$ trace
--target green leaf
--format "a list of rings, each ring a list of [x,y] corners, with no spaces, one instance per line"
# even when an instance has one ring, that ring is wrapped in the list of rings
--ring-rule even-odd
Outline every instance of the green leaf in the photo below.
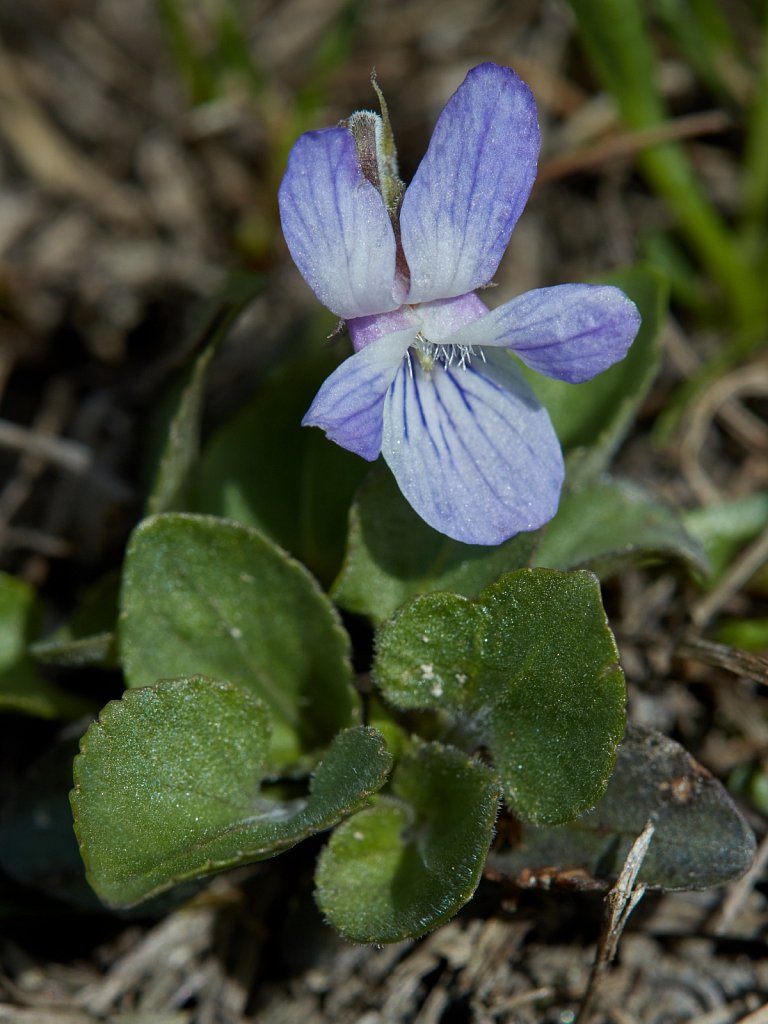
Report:
[[[125,561],[119,630],[122,659],[129,688],[148,685],[160,678],[201,674],[234,682],[258,695],[271,709],[274,728],[272,753],[276,765],[284,765],[327,744],[337,731],[355,722],[359,703],[353,687],[348,638],[329,599],[303,567],[254,529],[213,517],[173,513],[144,520],[132,535]]]
[[[733,74],[742,55],[731,23],[722,5],[716,0],[654,0],[650,8],[662,21],[670,31],[686,62],[704,82],[708,89],[718,94],[720,101],[740,103],[742,97],[735,86],[738,81],[738,73]]]
[[[375,624],[380,624],[408,599],[417,595],[438,590],[446,590],[472,597],[504,573],[527,565],[536,541],[537,534],[520,534],[496,547],[466,545],[440,534],[425,523],[408,504],[388,470],[372,473],[352,506],[347,551],[341,573],[331,591],[338,604],[349,611],[368,616]]]
[[[478,884],[492,835],[499,801],[499,787],[492,773],[454,748],[434,744],[419,744],[399,762],[393,780],[392,795],[378,799],[374,806],[358,813],[336,829],[321,856],[316,874],[317,902],[331,924],[347,938],[357,942],[393,942],[417,937],[447,921],[471,898]]]
[[[48,682],[40,673],[28,653],[29,644],[39,629],[42,615],[35,592],[27,583],[0,572],[0,711],[18,712],[42,718],[75,718],[92,710],[89,703],[69,694]]]
[[[747,543],[759,535],[768,525],[768,492],[760,492],[734,500],[691,510],[686,513],[684,519],[686,529],[704,546],[712,568],[707,584],[712,587],[729,568],[740,549]]]
[[[676,558],[692,569],[704,573],[708,568],[708,561],[702,546],[685,530],[681,515],[634,484],[616,479],[602,478],[564,493],[556,516],[544,529],[534,560],[536,565],[563,569],[590,568],[604,578],[633,563]]]
[[[749,804],[764,816],[768,816],[768,769],[759,761],[751,759],[735,766],[729,774],[728,787],[730,791]]]
[[[204,449],[197,475],[196,510],[230,518],[258,528],[305,563],[322,581],[330,583],[338,571],[344,548],[348,507],[368,467],[364,460],[328,441],[320,431],[301,426],[301,421],[321,383],[336,365],[328,350],[320,357],[305,358],[272,377],[257,398],[213,435]]]
[[[89,880],[99,896],[110,904],[125,906],[141,901],[177,883],[275,855],[360,808],[385,781],[392,761],[377,731],[361,727],[339,733],[318,766],[306,797],[293,800],[273,800],[260,784],[269,767],[269,714],[265,705],[242,687],[201,677],[166,681],[151,687],[126,692],[122,700],[110,703],[85,735],[75,762],[72,801],[76,830]]]
[[[444,592],[417,598],[401,609],[379,632],[374,673],[386,697],[397,707],[441,710],[459,729],[471,728],[467,743],[488,745],[510,806],[523,819],[548,823],[568,820],[594,804],[604,792],[624,726],[624,684],[614,640],[607,623],[596,578],[587,572],[565,573],[544,569],[511,572],[472,600]]]
[[[118,613],[119,575],[115,573],[105,577],[85,593],[78,607],[68,622],[48,636],[30,645],[30,653],[41,662],[67,666],[96,666],[113,668],[118,666],[115,629]]]
[[[218,345],[212,342],[196,358],[180,382],[175,400],[176,408],[170,419],[166,444],[162,452],[146,507],[148,515],[179,509],[183,510],[189,508],[190,500],[188,493],[190,471],[198,458],[200,438],[200,429],[207,371]]]
[[[747,651],[760,653],[768,650],[768,617],[750,619],[732,618],[721,618],[713,632],[713,637],[717,642]]]
[[[191,351],[200,350],[176,383],[167,418],[166,439],[160,455],[147,503],[147,514],[190,509],[190,477],[199,454],[201,418],[208,367],[219,346],[243,310],[263,290],[262,278],[240,272],[231,276],[200,314],[188,345]]]
[[[513,877],[523,870],[544,867],[562,870],[586,870],[594,877],[610,881],[617,876],[633,842],[650,818],[656,829],[639,875],[639,881],[649,886],[671,889],[700,889],[722,884],[746,872],[755,853],[754,834],[722,785],[674,741],[654,731],[630,727],[618,751],[616,766],[604,797],[591,811],[569,824],[556,827],[523,826],[521,844],[492,856],[493,867]]]
[[[658,332],[665,315],[667,299],[666,288],[660,276],[649,269],[634,267],[615,272],[600,279],[600,283],[615,285],[620,288],[636,303],[642,318],[641,328],[625,359],[590,381],[579,384],[568,384],[523,369],[539,400],[548,410],[564,449],[578,454],[575,461],[572,455],[570,471],[573,475],[577,462],[579,480],[587,479],[600,473],[606,468],[631,425],[645,398],[659,367],[660,355]]]

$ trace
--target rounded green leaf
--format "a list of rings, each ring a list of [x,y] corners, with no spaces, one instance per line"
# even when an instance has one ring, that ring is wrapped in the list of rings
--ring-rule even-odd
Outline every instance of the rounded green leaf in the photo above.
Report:
[[[628,565],[675,558],[694,570],[706,572],[709,564],[704,549],[687,531],[680,516],[673,508],[629,481],[604,478],[577,487],[563,495],[557,515],[544,529],[534,560],[538,566],[566,569],[575,568],[590,568],[604,577],[613,574]]]
[[[318,904],[332,925],[352,941],[382,943],[417,937],[447,921],[471,898],[479,882],[492,835],[499,801],[499,788],[492,773],[457,750],[437,744],[420,744],[399,763],[393,780],[393,795],[379,799],[373,807],[361,811],[336,829],[321,856],[316,875]]]
[[[249,689],[269,706],[273,723],[272,758],[277,765],[293,762],[303,754],[326,745],[338,730],[354,723],[359,703],[353,689],[348,638],[329,599],[303,567],[256,530],[214,517],[170,513],[145,520],[134,532],[126,556],[121,599],[120,646],[128,687],[150,686],[156,679],[200,674],[228,680]]]
[[[381,628],[377,635],[374,671],[376,680],[391,703],[402,709],[441,709],[461,715],[472,710],[478,700],[477,691],[482,679],[481,629],[484,613],[478,602],[450,593],[436,593],[415,598]]]
[[[684,516],[685,529],[704,547],[711,569],[705,584],[708,588],[714,586],[730,568],[738,553],[747,543],[762,533],[768,525],[768,492],[762,491],[733,500],[690,510]]]
[[[523,819],[551,823],[571,819],[594,804],[604,791],[624,727],[625,688],[616,647],[603,610],[598,581],[591,573],[534,569],[509,573],[473,600],[450,594],[427,595],[406,605],[379,633],[374,673],[387,698],[398,707],[441,709],[478,742],[489,747],[510,808]]]
[[[522,533],[495,547],[469,545],[450,539],[431,528],[416,514],[400,492],[389,471],[374,473],[360,491],[350,513],[350,528],[344,564],[331,592],[338,604],[350,611],[367,616],[376,624],[381,623],[408,599],[420,594],[442,589],[472,597],[505,572],[527,565],[536,543],[537,533]]]
[[[392,761],[377,731],[360,727],[339,734],[316,772],[307,797],[290,801],[274,799],[260,789],[269,756],[269,713],[264,704],[240,686],[199,677],[166,681],[153,686],[126,692],[122,700],[110,703],[85,735],[75,762],[72,801],[76,830],[90,883],[102,899],[116,905],[132,905],[177,883],[277,854],[357,809],[385,782]]]

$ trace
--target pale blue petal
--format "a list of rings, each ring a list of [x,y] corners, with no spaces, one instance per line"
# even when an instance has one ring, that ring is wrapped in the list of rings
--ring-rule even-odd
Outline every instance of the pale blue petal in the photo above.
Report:
[[[396,246],[393,228],[380,194],[362,174],[352,136],[346,128],[338,127],[304,134],[298,139],[290,153],[287,169],[279,190],[279,207],[284,235],[293,259],[306,281],[323,304],[343,319],[362,316],[393,309],[399,304],[393,298]]]
[[[401,240],[411,277],[410,303],[462,295],[490,282],[509,241],[510,234],[526,202],[535,177],[540,140],[535,102],[529,88],[508,68],[489,63],[473,68],[441,113],[426,154],[406,192],[400,214]]]
[[[530,291],[503,305],[444,339],[451,344],[510,348],[531,368],[548,376],[572,383],[584,382],[624,358],[640,327],[641,319],[635,304],[618,288],[611,286],[579,284],[570,284]]]
[[[376,460],[381,448],[383,411],[385,396],[413,338],[413,332],[409,329],[385,337],[367,346],[344,361],[324,382],[302,422],[303,426],[319,426],[331,440],[370,461]]]
[[[382,452],[407,500],[424,520],[439,531],[466,544],[496,544],[521,531],[534,530],[553,517],[557,508],[564,472],[560,446],[546,411],[542,408],[506,353],[488,353],[486,363],[476,358],[467,369],[437,367],[427,375],[415,359],[401,365],[385,400]]]

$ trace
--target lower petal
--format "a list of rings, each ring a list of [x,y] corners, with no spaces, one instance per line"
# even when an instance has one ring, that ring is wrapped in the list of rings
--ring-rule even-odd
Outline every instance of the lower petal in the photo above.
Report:
[[[385,400],[382,452],[404,495],[418,514],[436,530],[464,543],[490,545],[500,543],[516,533],[536,529],[552,518],[557,509],[564,472],[560,446],[548,416],[505,353],[488,353],[485,364],[476,358],[465,368],[437,366],[427,374],[415,358],[401,364]]]
[[[378,457],[381,447],[383,412],[385,396],[413,338],[413,330],[409,329],[387,336],[367,346],[344,361],[324,382],[302,422],[302,426],[320,426],[329,438],[341,446],[372,462]]]

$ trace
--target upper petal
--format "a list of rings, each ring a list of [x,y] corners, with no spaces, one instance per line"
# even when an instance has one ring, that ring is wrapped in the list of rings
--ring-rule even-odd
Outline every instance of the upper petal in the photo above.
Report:
[[[289,155],[288,166],[279,191],[279,207],[284,235],[293,259],[306,281],[323,304],[344,319],[390,310],[399,304],[393,300],[396,246],[393,228],[381,195],[362,173],[352,136],[346,128],[339,127],[306,133],[297,140]]]
[[[560,446],[546,411],[540,405],[506,353],[488,353],[486,364],[476,359],[464,369],[437,367],[427,375],[416,360],[402,364],[385,399],[382,452],[407,500],[425,521],[442,533],[467,544],[498,544],[517,532],[533,530],[552,518],[557,508],[564,472]]]
[[[331,440],[370,461],[376,460],[381,448],[383,410],[385,396],[413,338],[412,328],[385,337],[365,347],[344,361],[324,382],[302,421],[303,426],[320,426]]]
[[[490,282],[509,241],[510,234],[526,202],[535,178],[540,139],[535,103],[529,89],[511,69],[487,62],[471,70],[441,113],[426,154],[406,192],[400,213],[401,241],[411,276],[410,303],[462,295]]]
[[[446,339],[449,343],[510,348],[531,368],[548,376],[573,383],[586,381],[624,358],[640,327],[641,319],[636,306],[621,290],[613,286],[570,284],[534,290],[523,294],[456,332]]]

